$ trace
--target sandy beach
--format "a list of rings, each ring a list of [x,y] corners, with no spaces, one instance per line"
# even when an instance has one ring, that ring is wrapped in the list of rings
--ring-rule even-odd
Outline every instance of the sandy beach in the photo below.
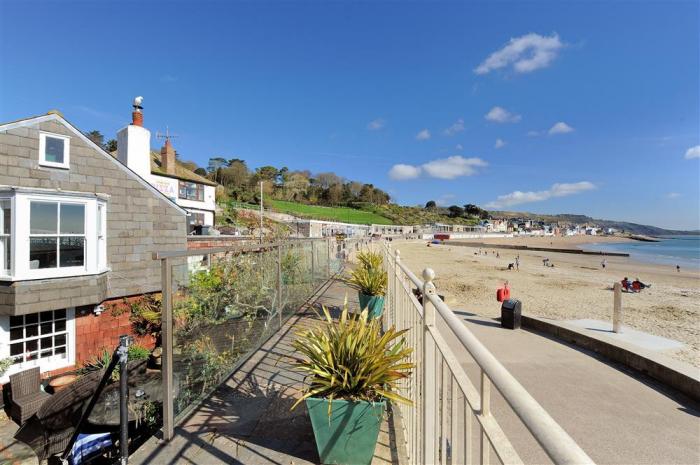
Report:
[[[677,340],[685,344],[685,348],[665,354],[700,368],[700,270],[683,270],[679,273],[671,266],[641,263],[626,257],[608,257],[605,271],[601,266],[601,257],[553,252],[512,250],[488,248],[488,244],[500,243],[536,247],[573,248],[583,243],[622,240],[627,239],[583,236],[560,238],[497,238],[485,240],[479,256],[477,247],[443,245],[427,247],[426,241],[398,242],[393,245],[401,251],[402,260],[418,275],[424,267],[432,267],[436,273],[436,285],[439,293],[444,294],[448,305],[455,310],[460,309],[490,317],[500,316],[500,305],[495,299],[496,289],[508,280],[514,297],[522,301],[524,314],[564,320],[589,318],[610,321],[613,301],[612,284],[626,276],[653,285],[639,293],[623,293],[623,313],[625,325],[653,334]],[[516,254],[520,256],[520,271],[507,271],[507,265],[515,261]],[[554,267],[543,267],[543,258],[548,258]]]

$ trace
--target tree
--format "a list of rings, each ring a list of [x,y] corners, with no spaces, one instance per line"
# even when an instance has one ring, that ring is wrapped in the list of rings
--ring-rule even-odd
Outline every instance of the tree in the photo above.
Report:
[[[432,200],[431,200],[427,202],[425,206],[425,209],[435,209],[437,206],[436,202]]]
[[[315,176],[315,180],[318,185],[324,189],[328,189],[329,187],[333,185],[342,183],[342,179],[334,173],[330,172],[325,172],[323,173],[319,173]]]
[[[456,205],[451,205],[453,206],[448,207],[449,215],[450,217],[455,218],[461,217],[464,213],[464,209],[463,208]]]
[[[199,167],[197,167],[194,171],[194,173],[199,175],[202,176],[206,176],[207,174],[207,173],[206,169]]]
[[[216,172],[219,168],[225,167],[227,164],[227,160],[222,157],[215,157],[209,159],[208,166],[207,168],[208,172],[212,173]]]
[[[113,139],[111,139],[106,142],[104,146],[104,150],[110,153],[117,151],[117,140]]]
[[[104,145],[104,137],[101,133],[101,132],[97,130],[95,130],[85,133],[85,134],[91,141],[97,145],[102,148]]]

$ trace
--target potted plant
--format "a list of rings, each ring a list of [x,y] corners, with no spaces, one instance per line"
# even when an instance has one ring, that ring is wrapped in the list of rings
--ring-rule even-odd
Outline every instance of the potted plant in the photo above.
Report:
[[[293,345],[298,354],[304,355],[296,361],[296,368],[310,376],[310,382],[305,392],[292,408],[305,401],[312,425],[321,462],[325,464],[369,464],[374,454],[380,426],[387,399],[410,404],[409,400],[397,394],[396,383],[407,376],[414,365],[407,358],[413,350],[405,346],[404,331],[398,331],[393,327],[381,334],[379,320],[368,318],[367,309],[358,315],[349,315],[346,303],[338,321],[333,320],[327,309],[323,307],[325,319],[316,327],[299,333]]]
[[[367,309],[370,318],[377,318],[381,316],[383,312],[384,302],[387,286],[387,274],[382,265],[383,261],[381,254],[369,251],[370,252],[360,252],[357,257],[359,262],[358,266],[351,272],[347,282],[348,284],[358,290],[358,297],[361,310]]]

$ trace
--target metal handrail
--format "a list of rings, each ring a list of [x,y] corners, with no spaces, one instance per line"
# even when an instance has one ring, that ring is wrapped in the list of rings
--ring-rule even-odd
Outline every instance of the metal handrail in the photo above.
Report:
[[[546,453],[555,464],[594,464],[594,462],[566,432],[527,391],[515,378],[473,334],[442,300],[435,294],[428,293],[423,296],[430,302],[454,335],[471,355],[501,394]],[[413,273],[400,260],[392,260],[393,264],[401,269],[408,279],[419,289],[424,289],[426,284]],[[390,257],[390,249],[385,246],[385,250]]]

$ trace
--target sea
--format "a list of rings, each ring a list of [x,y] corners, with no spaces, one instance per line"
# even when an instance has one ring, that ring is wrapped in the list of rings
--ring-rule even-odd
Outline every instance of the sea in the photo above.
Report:
[[[649,242],[635,241],[615,243],[591,243],[581,247],[586,250],[590,250],[629,253],[631,258],[643,262],[679,266],[683,268],[689,268],[700,269],[700,235],[685,235],[681,236],[658,236],[659,242]]]

